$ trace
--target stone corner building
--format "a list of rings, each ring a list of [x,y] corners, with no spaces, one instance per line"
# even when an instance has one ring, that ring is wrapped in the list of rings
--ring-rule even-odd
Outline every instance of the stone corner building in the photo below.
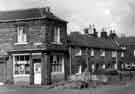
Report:
[[[62,76],[65,80],[67,75],[68,71],[64,71],[66,70],[68,54],[67,43],[67,32],[66,30],[67,26],[67,22],[55,16],[49,9],[50,8],[33,8],[29,9],[17,10],[0,12],[0,52],[2,57],[8,56],[8,58],[4,60],[7,62],[5,71],[6,69],[5,75],[6,79],[5,80],[9,81],[15,84],[40,84],[44,85],[51,84],[54,78],[56,80],[57,75]],[[3,55],[4,52],[4,56]]]

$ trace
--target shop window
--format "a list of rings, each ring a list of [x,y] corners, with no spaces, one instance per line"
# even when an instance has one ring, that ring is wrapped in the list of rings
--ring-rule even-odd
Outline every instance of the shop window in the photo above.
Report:
[[[23,74],[21,75],[30,74],[30,60],[28,55],[24,56],[22,55],[20,56],[15,56],[14,65],[15,63],[14,67],[15,65],[15,75],[20,75]]]
[[[55,73],[60,72],[64,72],[64,61],[63,56],[53,56],[53,59],[51,63],[52,68],[52,72],[57,72]]]

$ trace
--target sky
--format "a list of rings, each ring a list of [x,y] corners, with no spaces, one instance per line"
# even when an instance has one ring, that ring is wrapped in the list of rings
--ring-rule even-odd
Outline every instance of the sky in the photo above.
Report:
[[[41,7],[50,6],[52,12],[56,15],[68,21],[68,32],[77,31],[84,31],[82,30],[90,25],[88,24],[95,24],[97,31],[101,31],[101,28],[105,27],[106,28],[110,28],[115,29],[117,34],[122,35],[124,34],[128,36],[135,36],[135,0],[0,0],[0,10],[9,10],[26,8]]]

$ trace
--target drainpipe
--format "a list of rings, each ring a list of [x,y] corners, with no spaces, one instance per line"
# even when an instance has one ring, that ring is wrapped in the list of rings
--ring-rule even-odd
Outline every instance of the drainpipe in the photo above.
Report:
[[[69,47],[69,51],[70,59],[70,77],[72,74],[72,49],[73,48]]]
[[[116,53],[115,61],[114,68],[116,70],[118,70],[118,54]],[[116,50],[116,52],[117,52],[117,51]]]
[[[90,72],[89,69],[90,70],[89,66],[88,57],[88,49],[87,47],[85,52],[86,58],[86,62],[88,70],[88,73]],[[89,74],[88,80],[90,80],[90,76]]]

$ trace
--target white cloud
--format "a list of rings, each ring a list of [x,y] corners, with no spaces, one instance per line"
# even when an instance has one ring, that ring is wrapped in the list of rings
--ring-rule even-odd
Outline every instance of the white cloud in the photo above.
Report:
[[[135,30],[134,26],[135,24],[135,20],[133,16],[133,10],[135,7],[135,1],[133,0],[0,0],[0,10],[12,9],[21,8],[40,7],[47,6],[49,5],[54,13],[62,18],[67,20],[69,22],[68,26],[68,30],[71,31],[82,30],[82,29],[90,24],[97,24],[95,25],[99,28],[103,26],[107,26],[111,24],[116,24],[112,26],[117,29],[118,29],[119,33],[124,32],[129,35],[135,35],[133,31],[134,30]]]

